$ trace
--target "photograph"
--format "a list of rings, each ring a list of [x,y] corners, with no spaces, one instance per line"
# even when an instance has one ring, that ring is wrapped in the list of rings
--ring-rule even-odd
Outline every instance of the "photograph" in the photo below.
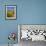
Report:
[[[12,20],[16,19],[16,5],[6,5],[5,8],[6,12],[5,10],[5,18],[8,19],[12,19],[10,20],[14,19]]]

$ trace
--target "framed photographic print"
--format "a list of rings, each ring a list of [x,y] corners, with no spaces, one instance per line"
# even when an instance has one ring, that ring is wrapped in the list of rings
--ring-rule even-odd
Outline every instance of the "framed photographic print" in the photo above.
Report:
[[[17,19],[16,18],[16,5],[6,5],[5,8],[6,12],[5,10],[5,18],[11,20]]]

